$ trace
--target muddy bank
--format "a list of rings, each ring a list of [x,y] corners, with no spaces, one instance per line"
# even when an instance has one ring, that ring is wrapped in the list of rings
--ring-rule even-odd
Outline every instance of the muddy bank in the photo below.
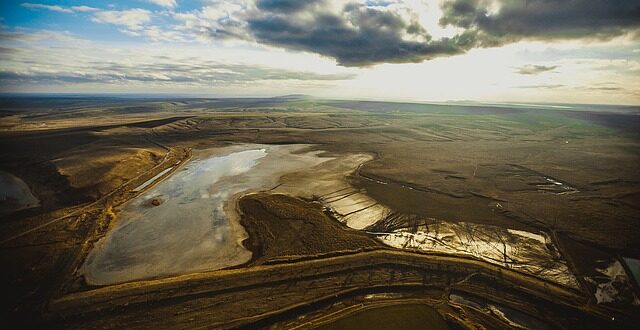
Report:
[[[347,226],[354,229],[363,229],[379,221],[389,211],[388,207],[369,196],[366,190],[355,187],[347,180],[359,166],[373,159],[369,154],[351,154],[341,155],[316,167],[312,170],[293,173],[284,176],[280,179],[281,184],[271,192],[293,195],[317,200],[325,206],[332,214],[336,218]]]
[[[285,195],[260,193],[245,196],[239,200],[239,208],[242,214],[241,223],[249,233],[249,237],[245,242],[245,246],[253,252],[253,263],[257,264],[313,256],[354,252],[384,246],[376,240],[363,232],[349,228],[339,223],[327,215],[320,204],[307,201]]]

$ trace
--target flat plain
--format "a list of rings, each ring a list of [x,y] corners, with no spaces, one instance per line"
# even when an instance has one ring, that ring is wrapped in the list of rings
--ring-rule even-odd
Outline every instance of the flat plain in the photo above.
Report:
[[[0,113],[0,170],[23,180],[39,202],[27,208],[9,197],[1,200],[0,238],[4,317],[20,324],[78,328],[146,328],[160,323],[167,327],[261,328],[326,327],[351,324],[343,315],[363,316],[368,309],[390,306],[410,315],[411,308],[427,304],[441,316],[434,324],[465,328],[577,328],[632,327],[638,320],[639,290],[626,259],[640,259],[640,108],[572,105],[560,108],[547,105],[425,104],[311,99],[297,96],[259,99],[144,99],[64,97],[5,98]],[[251,254],[250,260],[235,266],[100,285],[89,285],[81,272],[86,260],[100,240],[119,228],[119,218],[127,204],[192,163],[194,152],[254,146],[300,145],[294,152],[318,158],[306,167],[279,173],[277,181],[234,196],[225,212],[236,215],[246,234],[241,243]],[[409,237],[400,246],[386,243],[384,237]],[[550,268],[562,270],[563,277],[547,275]],[[454,233],[441,236],[444,227]]]

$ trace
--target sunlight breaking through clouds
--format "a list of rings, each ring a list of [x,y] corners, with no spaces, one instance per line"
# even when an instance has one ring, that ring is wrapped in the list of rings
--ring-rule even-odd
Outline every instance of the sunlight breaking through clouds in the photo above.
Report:
[[[497,100],[520,99],[575,102],[633,103],[639,100],[639,82],[632,76],[639,64],[640,6],[636,1],[577,0],[572,2],[484,0],[399,0],[377,1],[333,0],[236,0],[195,3],[171,0],[147,0],[134,3],[117,1],[110,5],[77,2],[20,2],[12,9],[26,17],[33,15],[44,15],[57,24],[40,24],[38,20],[6,20],[2,27],[1,54],[2,83],[19,90],[18,83],[29,90],[30,81],[41,86],[47,80],[53,90],[69,89],[72,83],[81,91],[85,83],[110,84],[117,81],[158,82],[148,77],[165,77],[176,83],[200,84],[197,89],[200,94],[209,86],[232,85],[240,80],[223,75],[213,76],[197,71],[176,73],[155,62],[146,63],[145,70],[125,71],[137,59],[119,58],[120,68],[103,64],[110,61],[109,52],[134,45],[153,54],[173,56],[182,49],[194,50],[201,66],[221,63],[250,51],[261,56],[243,58],[233,64],[274,69],[267,74],[264,70],[250,70],[242,73],[242,81],[291,80],[292,72],[305,72],[307,79],[294,78],[300,81],[329,81],[321,77],[339,77],[333,86],[318,87],[313,91],[323,96],[341,96],[345,93],[362,97],[440,101],[454,99]],[[67,65],[51,68],[51,57],[61,52],[81,60],[89,53],[98,65],[69,72]],[[36,38],[49,32],[84,41],[84,44]],[[15,53],[29,54],[30,66]],[[298,92],[294,84],[290,84],[285,92]],[[610,60],[624,60],[626,69]],[[531,88],[531,86],[560,86],[564,88]],[[95,53],[91,49],[105,49],[104,55]],[[56,86],[54,82],[65,82],[65,87]],[[222,49],[226,54],[224,58],[217,55]]]

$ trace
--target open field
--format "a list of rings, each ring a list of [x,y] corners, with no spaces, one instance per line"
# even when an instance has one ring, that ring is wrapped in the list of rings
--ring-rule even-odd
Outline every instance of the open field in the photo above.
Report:
[[[8,199],[1,200],[1,210],[16,208],[0,220],[0,264],[9,270],[2,273],[2,317],[22,326],[39,325],[78,328],[146,328],[159,325],[177,328],[214,327],[226,328],[289,327],[313,328],[350,314],[356,315],[374,306],[392,306],[401,301],[430,305],[450,327],[510,328],[514,324],[544,324],[552,328],[631,328],[639,319],[639,288],[624,263],[614,272],[623,258],[640,259],[640,109],[632,107],[576,106],[565,108],[480,105],[406,104],[382,102],[320,100],[301,98],[226,99],[9,98],[0,107],[0,170],[23,180],[40,203],[27,209]],[[301,157],[319,157],[304,166],[275,166],[273,183],[256,185],[224,207],[234,208],[247,235],[241,245],[252,253],[249,262],[219,270],[202,269],[112,285],[89,285],[80,270],[98,242],[117,229],[129,203],[190,165],[201,150],[220,150],[258,144],[275,145],[304,144],[290,152]],[[445,236],[428,234],[436,228],[463,235],[457,228],[470,228],[475,240],[505,248],[496,262],[472,253],[464,255],[419,248],[428,244],[403,241],[402,246],[387,245],[378,233],[437,239]],[[576,281],[575,287],[523,270],[516,262],[543,257],[524,248],[508,250],[511,232],[538,242],[535,250],[547,253],[554,262],[542,265],[564,267]],[[159,208],[180,204],[161,200]]]

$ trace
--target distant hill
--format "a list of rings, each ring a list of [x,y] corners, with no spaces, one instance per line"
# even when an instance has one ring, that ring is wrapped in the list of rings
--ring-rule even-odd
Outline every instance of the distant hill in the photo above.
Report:
[[[309,95],[301,94],[290,94],[288,95],[277,96],[273,97],[273,99],[288,100],[304,100],[313,99],[314,97]]]

